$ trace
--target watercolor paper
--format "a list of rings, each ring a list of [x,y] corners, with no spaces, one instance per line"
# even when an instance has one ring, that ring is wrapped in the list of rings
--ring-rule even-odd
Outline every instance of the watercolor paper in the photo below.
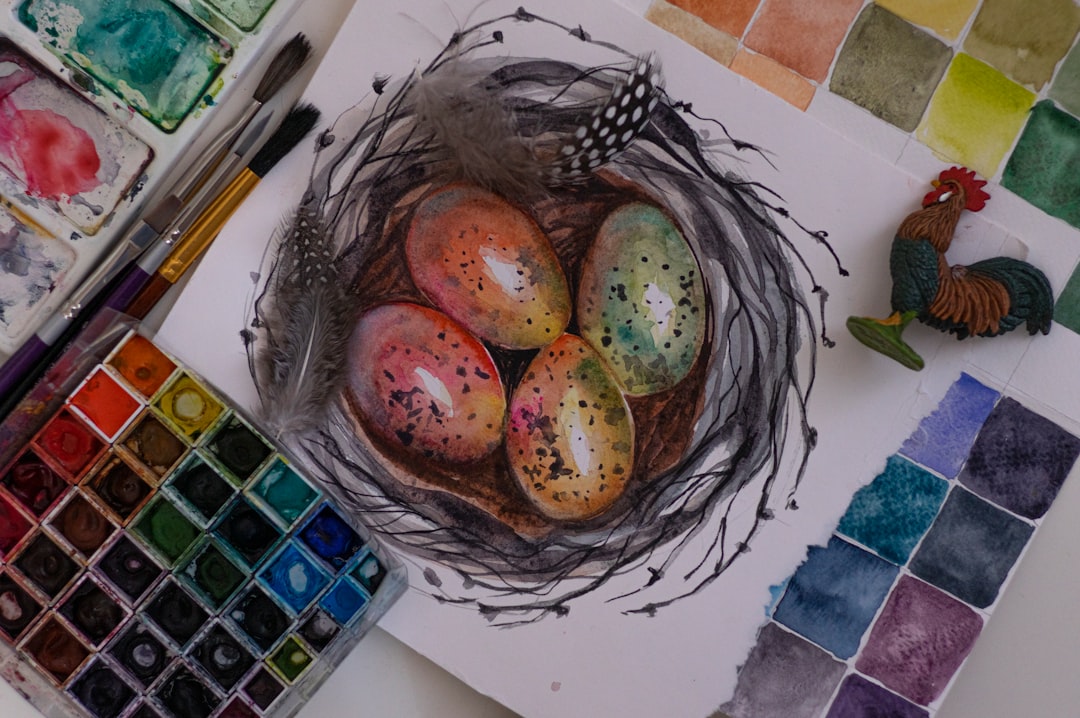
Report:
[[[831,259],[811,252],[809,262],[829,292],[825,321],[837,347],[821,350],[809,415],[818,437],[803,484],[791,496],[796,504],[780,506],[731,567],[698,594],[650,613],[636,613],[643,603],[634,592],[659,571],[658,587],[673,586],[692,566],[662,566],[648,561],[605,585],[604,594],[571,603],[567,615],[505,630],[493,630],[482,611],[444,603],[440,597],[484,593],[438,561],[418,561],[411,592],[385,624],[396,636],[521,715],[603,715],[624,713],[707,715],[738,695],[741,702],[752,692],[738,688],[738,666],[750,661],[771,587],[784,582],[805,559],[808,546],[824,546],[857,490],[882,474],[887,463],[963,372],[987,373],[971,366],[992,364],[994,392],[1005,388],[1023,352],[995,361],[994,342],[957,345],[927,331],[915,336],[929,360],[928,370],[916,375],[865,354],[837,331],[845,315],[887,302],[887,249],[899,220],[918,203],[937,171],[915,177],[848,143],[810,118],[611,6],[599,5],[573,12],[540,2],[529,10],[566,18],[566,25],[638,52],[656,52],[665,67],[667,93],[692,102],[695,115],[719,118],[734,137],[766,147],[774,167],[729,145],[716,125],[706,122],[699,130],[715,140],[734,170],[766,182],[790,203],[789,210],[806,226],[827,228],[853,278],[839,278]],[[287,158],[288,172],[269,177],[225,231],[229,252],[214,248],[162,329],[164,338],[239,400],[256,403],[237,333],[250,321],[246,311],[256,291],[248,278],[277,227],[280,209],[300,199],[312,158]],[[364,88],[347,97],[340,89],[355,73],[406,78],[415,68],[414,57],[432,58],[442,45],[395,13],[374,16],[368,7],[348,21],[307,94],[332,116],[376,98]],[[589,65],[592,47],[564,34],[547,35],[531,23],[509,24],[495,53],[541,57],[566,56]],[[786,628],[773,627],[809,647],[804,687],[803,696],[819,696],[822,711],[845,676],[844,662]],[[1075,264],[1080,248],[1045,244],[1019,231],[1035,264]],[[441,4],[419,2],[408,6],[410,15],[452,33],[458,26]],[[1078,379],[1065,373],[1052,397],[1057,412],[1069,417]],[[912,533],[923,530],[939,492],[929,486],[916,500]],[[751,523],[756,514],[753,501],[732,508],[732,516]],[[913,553],[910,537],[889,547],[895,560]],[[970,642],[951,643],[949,659],[959,665]],[[789,467],[773,497],[787,496],[794,475]],[[367,30],[373,21],[395,40],[382,44]],[[779,685],[783,679],[763,671],[760,685]],[[1057,333],[1030,341],[1058,348]],[[545,655],[545,666],[518,660],[523,655]],[[344,703],[352,699],[348,686],[333,695]],[[399,47],[407,38],[411,51],[403,58]],[[514,4],[489,8],[514,14]],[[347,115],[334,133],[345,137]],[[648,676],[648,681],[626,681],[626,675]],[[562,50],[561,39],[570,39],[573,50]],[[943,438],[962,445],[964,436]]]

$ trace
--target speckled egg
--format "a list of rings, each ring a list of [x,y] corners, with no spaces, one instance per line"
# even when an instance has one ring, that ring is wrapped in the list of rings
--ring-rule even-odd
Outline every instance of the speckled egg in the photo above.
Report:
[[[624,390],[633,397],[651,394],[673,387],[688,374],[697,359],[706,329],[706,295],[700,269],[692,250],[674,222],[659,208],[639,202],[620,207],[607,216],[585,258],[577,299],[578,322],[583,337],[601,354]]]
[[[563,520],[581,520],[595,516],[610,508],[623,492],[626,482],[631,476],[634,451],[634,432],[632,416],[626,401],[599,355],[579,337],[567,333],[539,352],[527,368],[521,382],[512,394],[506,441],[508,463],[518,484],[534,505],[548,518]]]
[[[475,186],[455,184],[437,190],[424,199],[416,209],[407,234],[406,255],[409,269],[416,286],[435,304],[474,335],[493,344],[512,349],[536,348],[552,342],[567,326],[572,310],[567,281],[549,240],[532,218],[496,194]]]
[[[436,310],[409,303],[391,303],[371,309],[360,318],[348,346],[348,387],[353,406],[366,420],[367,425],[389,443],[429,459],[457,463],[476,461],[493,451],[502,441],[506,410],[506,401],[499,374],[486,348],[449,317]]]

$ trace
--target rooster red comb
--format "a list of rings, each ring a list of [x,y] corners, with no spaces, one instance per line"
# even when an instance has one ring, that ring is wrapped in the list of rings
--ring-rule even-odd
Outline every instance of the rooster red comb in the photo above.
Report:
[[[937,180],[933,181],[934,189],[924,197],[923,203],[924,207],[939,201],[943,193],[950,191],[949,184],[957,184],[963,190],[965,199],[965,209],[973,212],[981,210],[984,206],[990,195],[982,189],[988,182],[976,178],[975,172],[962,167],[954,166],[941,172]]]

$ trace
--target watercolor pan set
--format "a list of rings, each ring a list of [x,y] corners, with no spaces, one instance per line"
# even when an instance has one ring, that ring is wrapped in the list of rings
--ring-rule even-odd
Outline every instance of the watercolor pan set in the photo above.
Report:
[[[0,473],[0,674],[47,716],[222,718],[293,715],[405,587],[404,568],[371,542],[366,531],[335,502],[333,495],[306,477],[218,393],[132,328],[112,325],[112,350],[85,363],[67,384],[76,388],[39,420],[32,439],[11,453]]]
[[[720,709],[733,718],[762,715],[837,718],[889,715],[901,718],[927,718],[934,715],[1007,586],[1008,580],[1080,455],[1080,439],[1055,422],[963,373],[876,478],[855,494],[826,546],[810,546],[806,561],[780,586],[749,657],[740,670],[734,699]]]
[[[230,90],[271,50],[269,45],[300,3],[293,0],[0,0],[0,159],[0,362],[15,350],[86,276],[128,225],[163,194],[181,159],[210,141],[206,130],[216,116],[234,116],[242,98]]]

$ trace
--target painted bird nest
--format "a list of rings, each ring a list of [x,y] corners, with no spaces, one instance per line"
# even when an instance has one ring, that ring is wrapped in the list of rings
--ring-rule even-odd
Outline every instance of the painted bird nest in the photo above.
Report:
[[[525,31],[518,23],[559,26],[523,11],[455,35],[446,50],[423,71],[397,84],[376,82],[377,99],[345,114],[324,135],[301,211],[321,223],[338,247],[336,273],[350,290],[356,316],[394,302],[448,310],[419,288],[407,255],[408,235],[426,199],[457,182],[500,194],[539,226],[554,251],[575,307],[564,328],[572,336],[582,335],[579,295],[588,254],[606,217],[630,205],[657,208],[683,235],[700,276],[702,325],[693,358],[673,386],[624,398],[632,416],[633,446],[629,474],[620,481],[621,494],[601,511],[567,519],[543,508],[515,478],[504,442],[478,460],[449,464],[436,454],[412,451],[374,424],[352,390],[343,390],[327,425],[293,442],[298,455],[326,480],[337,484],[391,546],[436,565],[425,570],[435,596],[513,621],[566,612],[572,600],[629,574],[630,593],[667,587],[659,598],[630,608],[647,612],[702,589],[727,568],[787,496],[772,496],[784,472],[800,477],[815,437],[805,418],[805,406],[814,362],[813,320],[791,261],[804,262],[772,218],[775,208],[750,184],[718,168],[717,158],[756,149],[726,138],[707,149],[687,120],[697,120],[687,104],[671,101],[658,85],[652,61],[613,50],[615,64],[595,68],[549,59],[481,57],[483,48],[502,43],[501,24]],[[459,83],[463,74],[508,117],[517,149],[497,150],[513,165],[520,149],[533,164],[514,178],[474,172],[448,151],[440,129],[426,122],[416,96],[444,75]],[[581,141],[600,127],[608,107],[647,76],[644,119],[597,163]],[[548,347],[518,349],[486,343],[510,405],[516,388],[529,381],[530,364]],[[267,318],[274,299],[264,295],[256,306],[259,340],[274,345]],[[736,524],[732,513],[740,497],[748,500],[750,518]],[[690,569],[668,577],[679,556],[690,551]],[[561,28],[578,41],[590,41],[581,29]],[[469,112],[469,96],[459,108]]]

